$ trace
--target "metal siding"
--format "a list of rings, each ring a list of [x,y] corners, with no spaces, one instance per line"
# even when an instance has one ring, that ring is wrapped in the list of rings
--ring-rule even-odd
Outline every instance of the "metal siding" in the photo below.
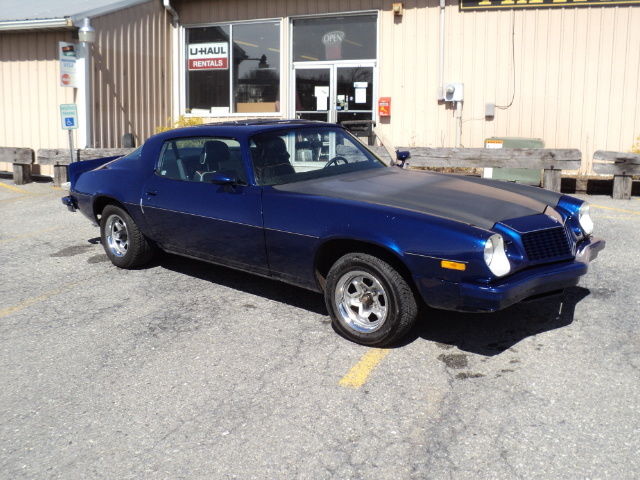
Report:
[[[133,133],[139,146],[160,127],[167,124],[171,116],[171,29],[168,15],[160,3],[153,1],[96,18],[91,21],[98,35],[93,48],[93,96],[94,118],[93,132],[95,147],[122,147],[122,136],[126,133]]]
[[[46,32],[24,33],[0,33],[0,124],[0,146],[25,147],[34,149],[48,147],[66,147],[68,143],[68,134],[60,128],[59,109],[60,103],[74,103],[73,89],[59,86],[58,41],[71,41],[71,34],[67,32]],[[0,163],[0,170],[12,170],[11,164]]]

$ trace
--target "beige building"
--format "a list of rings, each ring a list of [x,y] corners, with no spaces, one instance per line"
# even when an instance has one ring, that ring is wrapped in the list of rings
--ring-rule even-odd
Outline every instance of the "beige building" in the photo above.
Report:
[[[0,12],[0,147],[66,148],[68,139],[60,124],[59,104],[77,103],[80,123],[74,139],[79,146],[118,147],[129,132],[137,144],[181,115],[215,121],[255,117],[304,118],[341,122],[347,120],[374,120],[378,136],[389,146],[482,147],[489,136],[541,138],[548,148],[579,148],[583,153],[583,170],[588,172],[595,149],[629,151],[640,133],[640,0],[608,1],[512,0],[442,0],[393,2],[370,0],[263,1],[233,0],[95,1],[90,12],[64,1],[40,11],[33,5],[47,1],[25,2],[23,12]],[[78,48],[79,88],[60,87],[59,42],[78,42],[78,28],[86,17],[95,32],[95,42]]]

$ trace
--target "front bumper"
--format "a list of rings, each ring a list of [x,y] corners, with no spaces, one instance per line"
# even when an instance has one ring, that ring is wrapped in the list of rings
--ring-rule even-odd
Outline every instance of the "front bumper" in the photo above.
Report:
[[[416,282],[425,302],[432,307],[450,310],[481,312],[491,312],[503,309],[532,296],[540,295],[577,285],[580,277],[588,272],[588,263],[597,257],[598,253],[605,247],[605,241],[601,239],[591,238],[580,245],[573,261],[541,266],[521,271],[489,284],[480,284],[429,279],[422,277],[417,277]]]

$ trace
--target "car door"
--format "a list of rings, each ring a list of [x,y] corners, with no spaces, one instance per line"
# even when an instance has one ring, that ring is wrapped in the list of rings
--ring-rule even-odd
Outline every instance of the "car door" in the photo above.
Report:
[[[156,240],[164,249],[236,267],[264,273],[268,273],[261,209],[261,188],[246,184],[246,171],[239,142],[233,139],[202,136],[167,140],[161,148],[155,171],[144,187],[141,202],[145,216]],[[216,173],[222,173],[238,181],[232,185],[211,184],[211,178]]]

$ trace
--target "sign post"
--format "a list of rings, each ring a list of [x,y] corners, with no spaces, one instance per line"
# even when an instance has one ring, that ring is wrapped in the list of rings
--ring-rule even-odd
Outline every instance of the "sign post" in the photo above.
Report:
[[[72,130],[78,129],[78,119],[77,108],[76,104],[61,104],[60,107],[61,125],[63,130],[68,130],[70,157],[71,164],[74,162],[73,149],[73,141]]]

